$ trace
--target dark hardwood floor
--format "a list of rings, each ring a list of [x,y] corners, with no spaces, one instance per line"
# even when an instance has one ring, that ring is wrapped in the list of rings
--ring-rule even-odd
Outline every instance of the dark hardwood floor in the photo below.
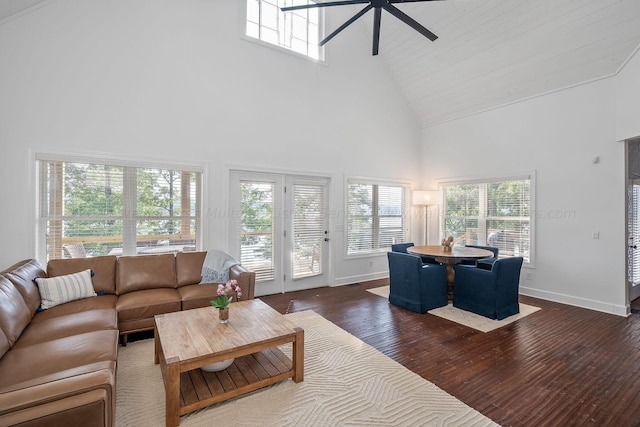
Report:
[[[388,284],[388,279],[366,283],[330,288],[322,288],[277,295],[265,296],[260,298],[281,313],[313,310],[334,323],[500,424],[506,426],[640,426],[640,314],[633,314],[627,318],[522,296],[520,301],[543,309],[500,329],[483,333],[429,314],[418,314],[390,304],[386,299],[370,293],[366,289]]]

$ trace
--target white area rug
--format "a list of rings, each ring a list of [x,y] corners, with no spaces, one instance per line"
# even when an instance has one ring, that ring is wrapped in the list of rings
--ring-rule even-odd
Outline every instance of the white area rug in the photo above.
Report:
[[[493,320],[480,315],[456,308],[449,304],[449,305],[428,311],[428,313],[450,320],[483,332],[489,332],[496,329],[511,323],[528,315],[540,310],[540,308],[520,303],[520,313],[501,320]],[[367,291],[377,295],[388,299],[389,295],[389,286],[367,289]]]
[[[497,426],[491,420],[312,311],[306,311],[285,315],[305,330],[305,376],[303,382],[296,384],[291,379],[239,398],[212,406],[182,417],[179,422],[181,426],[373,426]],[[153,365],[153,339],[129,343],[119,349],[117,377],[116,427],[164,426],[165,422],[164,388],[159,365]],[[290,356],[292,346],[288,345],[281,349]]]

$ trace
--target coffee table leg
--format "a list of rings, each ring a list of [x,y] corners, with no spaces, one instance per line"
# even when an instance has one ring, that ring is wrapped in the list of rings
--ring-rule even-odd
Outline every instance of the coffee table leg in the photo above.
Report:
[[[174,427],[179,425],[180,411],[180,364],[176,361],[172,362],[167,360],[165,382],[166,404],[166,427]]]
[[[292,362],[293,364],[294,375],[293,380],[297,383],[303,381],[304,373],[304,330],[300,328],[295,328],[296,332],[296,338],[293,344],[292,354],[293,358]]]

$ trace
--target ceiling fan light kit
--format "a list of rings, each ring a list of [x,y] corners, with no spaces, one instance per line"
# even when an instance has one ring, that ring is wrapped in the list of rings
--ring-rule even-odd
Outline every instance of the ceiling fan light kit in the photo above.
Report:
[[[436,40],[437,36],[426,28],[393,5],[393,4],[404,3],[432,1],[443,1],[441,0],[341,0],[339,1],[330,1],[322,3],[315,3],[303,5],[284,7],[280,9],[284,12],[306,9],[335,6],[366,4],[364,8],[326,37],[320,42],[320,46],[323,46],[334,37],[351,24],[372,9],[374,9],[373,42],[372,54],[376,56],[379,52],[380,30],[382,10],[386,11],[414,29],[427,38],[432,41]]]

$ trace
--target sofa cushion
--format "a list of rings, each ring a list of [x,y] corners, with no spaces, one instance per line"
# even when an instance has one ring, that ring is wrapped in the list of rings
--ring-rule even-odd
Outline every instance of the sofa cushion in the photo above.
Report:
[[[164,288],[157,289],[149,289],[127,293],[119,296],[116,304],[116,308],[118,313],[118,322],[123,322],[132,320],[153,318],[156,314],[162,314],[181,310],[180,295],[176,289]]]
[[[19,348],[48,341],[94,331],[105,330],[113,330],[117,329],[117,317],[115,309],[96,309],[82,312],[64,315],[52,318],[44,322],[32,322],[22,333],[19,340],[15,344],[13,348]]]
[[[90,297],[94,297],[97,295],[94,289],[91,276],[91,270],[84,270],[84,271],[63,276],[48,278],[36,278],[36,282],[41,296],[41,304],[40,308],[44,310],[51,308],[57,305],[76,300]]]
[[[31,320],[32,314],[26,304],[20,293],[14,285],[6,278],[0,275],[0,326],[10,346],[12,346],[19,337],[22,332],[27,326]]]
[[[35,380],[49,375],[52,380],[63,376],[62,372],[89,364],[107,361],[117,361],[118,330],[104,330],[86,333],[44,342],[24,347],[9,350],[2,359],[0,365],[0,390],[24,382]]]
[[[117,298],[115,295],[100,295],[95,297],[72,301],[37,313],[36,314],[31,321],[31,323],[35,323],[44,321],[48,321],[59,316],[63,316],[76,313],[81,313],[94,310],[108,309],[115,310]]]
[[[39,308],[41,303],[40,296],[38,289],[34,282],[34,278],[46,276],[44,270],[39,261],[31,259],[22,261],[14,265],[7,270],[5,275],[16,287],[22,296],[29,309],[32,314]]]
[[[114,256],[99,256],[101,257],[70,259],[62,259],[50,260],[47,265],[47,273],[48,277],[54,277],[66,275],[89,269],[93,271],[94,275],[92,279],[95,291],[98,292],[104,292],[108,294],[115,294],[115,288],[116,264],[117,258]]]
[[[177,285],[178,287],[200,283],[202,277],[201,275],[203,263],[207,253],[205,252],[178,252],[175,257],[176,267]]]
[[[131,292],[148,289],[167,288],[176,288],[175,257],[173,254],[164,254],[160,255],[136,256],[125,256],[118,259],[116,271],[116,289],[118,296]]]
[[[182,303],[182,310],[185,310],[210,306],[210,301],[213,300],[217,297],[217,284],[196,284],[179,287],[178,290],[179,291]]]

